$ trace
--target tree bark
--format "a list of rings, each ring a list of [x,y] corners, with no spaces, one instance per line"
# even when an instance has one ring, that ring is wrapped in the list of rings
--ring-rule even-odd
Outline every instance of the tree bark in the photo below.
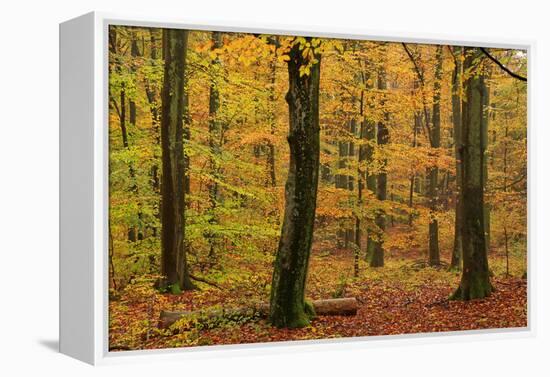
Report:
[[[408,224],[411,228],[413,224],[414,213],[413,215],[413,207],[414,189],[416,181],[416,173],[412,172],[410,179],[409,196],[408,204],[410,212],[409,215]],[[421,120],[421,114],[415,112],[414,116],[413,133],[413,138],[412,147],[416,149],[417,143],[417,138]]]
[[[375,224],[377,228],[377,238],[372,240],[372,254],[370,260],[370,267],[380,267],[384,266],[384,255],[383,236],[386,226],[386,215],[384,210],[378,208],[375,218]],[[387,174],[385,170],[386,166],[386,162],[384,159],[381,163],[381,170],[378,174],[376,181],[377,181],[376,190],[376,196],[379,201],[385,201],[387,194]],[[378,122],[377,129],[377,143],[379,146],[383,146],[387,144],[389,140],[389,132],[387,127],[388,113],[385,112],[383,121]],[[386,75],[384,67],[380,67],[378,74],[378,91],[384,92],[387,88]],[[385,98],[382,101],[382,109],[385,104]]]
[[[367,143],[366,148],[366,162],[367,166],[372,166],[373,162],[374,154],[374,146],[377,142],[377,128],[375,123],[368,118],[366,121],[366,136]],[[367,234],[367,247],[365,256],[367,261],[371,261],[374,249],[374,239],[377,237],[372,235],[376,232],[370,227]],[[369,168],[367,168],[366,177],[366,184],[367,190],[376,195],[377,180],[377,176],[373,172],[369,172]]]
[[[214,226],[219,222],[216,214],[219,198],[219,187],[217,182],[220,178],[221,169],[219,165],[219,158],[221,153],[222,133],[222,125],[219,118],[220,100],[219,87],[220,71],[220,60],[216,57],[211,62],[211,78],[209,98],[209,144],[211,156],[210,163],[211,174],[214,180],[208,183],[209,203],[210,201],[209,217],[209,226]],[[218,242],[216,233],[210,229],[206,235],[209,245],[209,258],[212,262],[216,257],[216,251]],[[221,48],[223,44],[221,32],[212,32],[212,51]]]
[[[128,231],[128,239],[133,242],[137,240],[143,240],[142,217],[141,203],[139,200],[139,191],[135,169],[130,165],[130,175],[131,183],[130,190],[132,194],[138,201],[138,211],[137,215],[138,219],[138,224],[130,227]],[[136,37],[135,32],[132,32],[131,37],[131,45],[130,52],[132,59],[130,66],[130,74],[135,76],[136,68],[137,70],[135,61],[139,54],[139,50]],[[133,98],[128,98],[129,118],[129,125],[135,130],[137,123],[137,111],[136,104]],[[127,137],[126,135],[126,144],[128,144]]]
[[[450,299],[465,300],[483,298],[489,295],[493,290],[490,280],[485,234],[484,201],[483,185],[484,177],[483,161],[485,148],[482,138],[485,97],[488,95],[484,80],[483,74],[480,70],[482,63],[480,58],[481,54],[480,49],[467,47],[464,51],[465,56],[464,65],[464,72],[469,72],[464,84],[465,94],[462,104],[462,145],[460,146],[462,166],[462,189],[461,195],[463,210],[463,222],[461,231],[463,254],[463,270],[460,285]]]
[[[461,111],[462,81],[462,47],[455,47],[453,52],[455,63],[452,79],[452,116],[454,144],[456,176],[456,188],[455,211],[454,241],[450,269],[460,269],[462,262],[462,247],[461,228],[463,220],[462,215],[461,193],[462,179],[462,164],[460,154],[460,148],[462,136]]]
[[[440,265],[439,246],[438,239],[439,231],[437,215],[437,210],[439,199],[439,191],[438,166],[430,168],[428,176],[429,182],[430,212],[429,235],[429,248],[428,263],[432,266]],[[440,109],[441,87],[442,65],[443,61],[442,46],[438,45],[436,48],[436,64],[434,82],[433,107],[431,135],[431,148],[440,148]]]
[[[275,100],[276,102],[276,87],[277,57],[274,52],[272,59],[270,63],[270,76],[271,83],[269,94],[269,116],[270,132],[272,136],[275,134],[276,126],[276,114],[275,110],[276,106]],[[269,176],[269,183],[271,187],[275,187],[276,185],[275,151],[275,146],[272,140],[269,140],[268,145],[268,153],[267,160]],[[274,43],[276,47],[279,43],[276,35]]]
[[[160,115],[158,100],[158,94],[155,88],[151,84],[147,76],[144,83],[146,95],[152,120],[152,132],[156,145],[160,146]],[[157,148],[153,148],[153,157],[154,161],[151,168],[151,184],[153,193],[154,193],[160,196],[160,183],[159,164],[160,156],[158,155]],[[158,55],[157,42],[157,30],[149,29],[150,35],[150,52],[151,66],[156,68],[157,64]],[[154,207],[154,215],[160,224],[160,203]],[[152,226],[153,237],[157,237],[158,230],[156,226]]]
[[[311,306],[306,304],[304,297],[306,280],[313,235],[316,205],[320,154],[319,102],[320,55],[316,55],[314,62],[303,56],[300,45],[296,43],[290,50],[288,63],[289,89],[286,97],[289,108],[289,130],[288,141],[290,149],[289,171],[285,189],[285,209],[282,230],[274,266],[271,291],[269,319],[274,326],[291,328],[307,326],[312,315]],[[300,67],[311,67],[308,74],[300,75]]]
[[[367,157],[366,145],[360,142],[358,153],[357,184],[357,212],[355,216],[355,239],[354,262],[354,276],[359,277],[359,263],[361,248],[362,231],[361,226],[362,217],[361,213],[363,210],[363,191],[365,184],[366,173],[363,166]],[[364,91],[361,92],[360,107],[360,114],[361,121],[359,129],[359,139],[361,142],[365,141],[367,133],[367,123],[364,112]]]
[[[489,117],[490,99],[490,91],[488,87],[485,88],[486,94],[483,99],[483,110],[482,133],[482,138],[483,148],[485,152],[488,146],[489,138],[489,134],[488,132],[490,115]],[[490,221],[491,207],[489,202],[485,200],[484,205],[484,214],[485,234],[487,253],[489,253],[490,249]],[[484,193],[487,189],[488,177],[488,154],[484,152],[483,159],[483,187]]]
[[[184,184],[185,178],[183,140],[184,79],[186,66],[186,59],[188,39],[188,31],[176,29],[163,29],[164,73],[162,96],[161,136],[162,158],[161,210],[162,230],[161,242],[162,246],[162,259],[161,263],[162,273],[165,277],[167,286],[176,294],[182,289],[186,290],[194,288],[189,275],[185,245],[185,197]]]

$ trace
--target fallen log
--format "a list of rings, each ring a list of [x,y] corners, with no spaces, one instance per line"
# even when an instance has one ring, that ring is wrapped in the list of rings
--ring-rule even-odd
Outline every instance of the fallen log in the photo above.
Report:
[[[188,319],[203,324],[209,324],[213,325],[220,320],[243,320],[255,318],[266,318],[269,313],[269,305],[262,302],[261,304],[238,308],[201,310],[197,311],[161,311],[159,323],[159,328],[166,329],[181,319]],[[317,300],[312,302],[316,315],[323,316],[335,316],[339,315],[346,316],[355,315],[357,311],[358,306],[356,298],[344,298]]]

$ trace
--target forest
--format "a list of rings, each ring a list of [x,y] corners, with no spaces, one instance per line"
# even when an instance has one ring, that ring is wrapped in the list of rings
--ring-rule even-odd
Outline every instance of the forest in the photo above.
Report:
[[[527,52],[522,50],[311,37],[150,28],[110,25],[109,32],[109,342],[111,351],[470,330],[527,327]]]

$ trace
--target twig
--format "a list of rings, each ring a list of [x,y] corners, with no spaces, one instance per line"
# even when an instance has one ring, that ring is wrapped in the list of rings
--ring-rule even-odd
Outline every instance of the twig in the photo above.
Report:
[[[189,274],[189,277],[194,280],[210,285],[215,287],[221,290],[223,290],[223,288],[217,284],[204,278],[195,276],[191,274]]]

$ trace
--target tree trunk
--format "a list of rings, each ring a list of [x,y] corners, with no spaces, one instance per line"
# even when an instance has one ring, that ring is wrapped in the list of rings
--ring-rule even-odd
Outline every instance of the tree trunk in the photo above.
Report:
[[[460,269],[462,262],[462,247],[461,228],[463,220],[462,217],[461,193],[462,166],[460,154],[460,148],[462,136],[461,111],[462,79],[462,47],[454,47],[454,52],[455,65],[452,78],[452,116],[453,128],[456,175],[455,214],[454,241],[450,269]]]
[[[408,224],[411,228],[413,224],[413,216],[414,218],[413,209],[414,188],[416,181],[416,173],[411,174],[409,192],[409,199],[408,204],[410,212],[409,216]],[[420,124],[421,120],[421,114],[415,113],[414,116],[413,134],[413,138],[412,147],[416,148],[417,144],[417,140],[418,132],[421,126]]]
[[[289,53],[288,69],[289,77],[289,89],[286,97],[289,108],[289,130],[288,141],[290,149],[289,171],[285,189],[285,209],[282,230],[274,266],[270,303],[270,320],[274,326],[291,328],[307,326],[312,313],[311,306],[306,304],[304,297],[308,265],[313,237],[319,169],[320,147],[319,122],[319,99],[320,55],[315,56],[316,61],[311,62],[308,58],[303,57],[299,44],[294,44]],[[300,75],[300,67],[310,67],[309,74]]]
[[[376,239],[372,240],[372,255],[370,259],[370,267],[382,267],[384,264],[384,258],[383,235],[386,225],[386,215],[384,211],[378,208],[375,218],[375,224],[377,228],[377,234]],[[387,192],[387,174],[385,170],[386,163],[385,159],[380,163],[381,169],[377,177],[376,196],[379,201],[382,201],[386,200]],[[387,144],[389,140],[389,134],[387,126],[388,114],[386,111],[383,121],[378,122],[377,139],[377,143],[379,146],[383,146]],[[381,67],[378,74],[378,90],[384,92],[387,88],[385,68]],[[382,101],[382,109],[385,104],[384,98]]]
[[[357,183],[357,206],[355,218],[355,238],[354,261],[354,276],[359,277],[359,262],[361,250],[361,240],[362,236],[361,223],[363,207],[363,191],[365,184],[365,172],[363,165],[367,157],[366,145],[360,143],[358,154]],[[364,91],[361,92],[360,109],[360,116],[361,120],[359,132],[359,140],[362,142],[366,140],[367,130],[367,122],[364,115]]]
[[[428,262],[432,267],[440,264],[438,237],[439,229],[438,224],[437,213],[439,198],[439,194],[438,167],[432,167],[429,171],[429,186],[430,208],[429,239],[429,254]],[[436,46],[436,64],[434,82],[433,107],[431,135],[431,148],[440,148],[440,108],[441,86],[442,66],[443,62],[442,45]]]
[[[217,182],[220,178],[221,169],[219,165],[219,159],[221,152],[222,126],[219,118],[220,98],[219,94],[220,64],[220,60],[216,57],[211,62],[211,78],[209,100],[209,144],[211,156],[210,161],[210,166],[212,177],[214,177],[214,181],[209,182],[208,186],[209,200],[210,205],[209,214],[209,223],[210,227],[215,226],[218,222],[216,211],[219,199],[219,187]],[[209,259],[213,262],[216,257],[216,251],[218,242],[216,233],[210,228],[206,235],[209,245]],[[212,32],[212,51],[221,48],[223,44],[222,39],[222,34],[219,32]]]
[[[508,206],[508,200],[506,194],[508,190],[508,180],[507,176],[508,170],[508,137],[509,131],[508,118],[505,113],[505,132],[503,156],[503,179],[505,196],[504,205],[504,209],[507,210]],[[505,218],[503,228],[504,226],[505,245],[506,267],[506,276],[509,277],[509,241],[507,225],[507,218]]]
[[[165,277],[167,286],[176,294],[182,289],[186,290],[194,288],[189,275],[185,245],[185,198],[184,183],[185,179],[183,139],[184,78],[185,74],[188,37],[188,31],[176,29],[163,29],[164,73],[162,96],[161,136],[162,158],[161,211],[162,229],[162,259],[161,263],[162,273]]]
[[[377,133],[376,124],[369,119],[365,120],[366,124],[366,138],[368,142],[366,146],[366,160],[367,166],[372,166],[373,162],[374,154],[374,145],[377,141]],[[376,236],[373,237],[374,231],[371,226],[367,234],[367,247],[365,256],[367,261],[371,261],[374,249],[374,240]],[[369,168],[367,168],[366,177],[366,184],[367,190],[376,195],[377,178],[375,173],[369,172]]]
[[[274,52],[270,65],[271,84],[270,88],[269,97],[269,118],[270,130],[271,136],[274,136],[276,128],[276,102],[276,85],[277,57]],[[272,188],[276,186],[276,179],[275,156],[275,146],[272,140],[269,140],[268,145],[268,153],[267,160],[269,176],[269,184]],[[274,44],[277,46],[278,42],[277,36],[275,36]]]
[[[490,102],[489,95],[490,91],[486,86],[486,96],[484,96],[483,109],[482,136],[483,149],[486,151],[488,146],[489,136],[488,132],[489,126],[489,106]],[[485,239],[486,243],[487,253],[489,253],[490,249],[490,216],[491,210],[489,201],[484,201],[484,213],[485,235]],[[488,154],[484,152],[483,159],[483,189],[485,193],[488,181]]]
[[[147,99],[152,120],[152,132],[156,145],[160,146],[160,116],[158,100],[158,94],[151,84],[146,76],[144,85]],[[160,156],[158,155],[157,148],[153,148],[153,159],[154,161],[151,168],[151,178],[152,192],[160,196],[160,183],[159,164]],[[157,30],[149,29],[150,35],[150,52],[151,66],[155,67],[157,64],[158,55],[157,50]],[[154,215],[160,224],[160,205],[154,206]],[[152,232],[154,237],[157,237],[158,230],[156,226],[152,226]]]
[[[487,92],[481,67],[481,53],[479,49],[467,47],[464,51],[465,56],[464,69],[469,75],[464,84],[465,94],[462,104],[462,145],[460,145],[462,166],[462,190],[461,195],[463,210],[462,238],[463,258],[463,270],[460,285],[451,298],[459,300],[467,300],[487,297],[492,292],[485,237],[483,183],[484,179],[483,158],[485,151],[482,138],[484,105]]]
[[[130,241],[143,240],[142,217],[141,203],[139,200],[139,191],[135,169],[130,165],[130,175],[131,183],[130,190],[132,194],[138,201],[138,211],[137,215],[138,219],[138,224],[131,227],[128,232],[128,238]],[[139,55],[139,50],[136,37],[134,33],[132,33],[131,40],[130,53],[132,58],[132,62],[130,65],[130,71],[131,75],[135,75],[136,69],[135,60]],[[130,97],[128,101],[129,113],[129,124],[134,129],[136,128],[137,120],[137,112],[135,100]]]
[[[338,143],[338,166],[339,172],[335,178],[335,187],[342,189],[348,189],[349,185],[348,180],[349,176],[341,171],[347,168],[347,161],[349,154],[349,144],[347,141],[339,140]],[[347,249],[349,246],[349,233],[345,223],[340,223],[337,232],[338,247],[343,247]],[[342,131],[341,134],[345,134]]]

